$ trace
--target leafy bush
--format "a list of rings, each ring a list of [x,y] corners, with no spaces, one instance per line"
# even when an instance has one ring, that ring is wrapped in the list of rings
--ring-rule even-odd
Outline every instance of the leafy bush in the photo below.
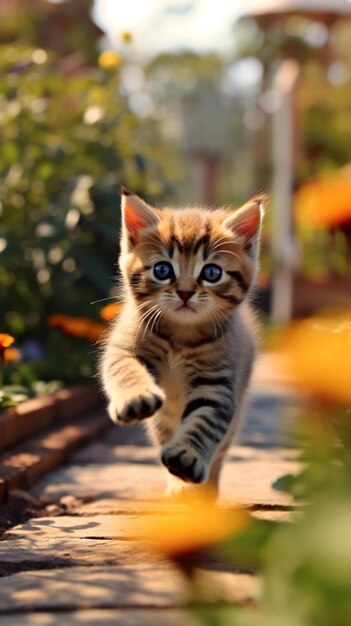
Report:
[[[70,76],[61,71],[56,61],[46,51],[18,45],[0,46],[0,98],[3,132],[0,162],[0,207],[1,219],[0,242],[1,259],[0,272],[0,328],[20,339],[37,338],[49,348],[56,342],[50,336],[45,322],[49,315],[60,313],[97,317],[97,309],[90,304],[113,294],[118,249],[119,207],[118,187],[121,183],[154,198],[160,196],[167,188],[158,156],[157,128],[151,120],[137,117],[130,109],[120,87],[121,57],[115,53],[113,63],[85,69],[81,74]],[[68,377],[79,378],[92,371],[91,360],[86,350]],[[72,359],[71,345],[66,346],[66,372]],[[58,360],[53,353],[52,364]]]

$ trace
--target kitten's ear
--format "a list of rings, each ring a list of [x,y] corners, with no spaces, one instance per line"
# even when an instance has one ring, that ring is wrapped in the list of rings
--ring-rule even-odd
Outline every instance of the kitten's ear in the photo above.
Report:
[[[264,208],[267,198],[265,195],[261,194],[250,199],[250,200],[224,220],[223,225],[230,230],[237,236],[243,239],[244,247],[248,252],[257,241],[260,233],[260,229],[264,212]]]
[[[121,203],[123,226],[128,236],[130,242],[134,247],[137,243],[139,238],[139,231],[145,228],[156,225],[160,219],[147,203],[124,187],[121,187]]]

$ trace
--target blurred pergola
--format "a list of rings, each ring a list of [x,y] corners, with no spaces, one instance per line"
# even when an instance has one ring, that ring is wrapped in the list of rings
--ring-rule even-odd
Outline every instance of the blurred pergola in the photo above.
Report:
[[[272,246],[273,268],[271,309],[273,320],[277,323],[286,323],[291,318],[293,305],[293,283],[294,271],[297,265],[296,242],[294,236],[293,196],[297,147],[300,143],[299,130],[297,122],[297,93],[300,76],[300,64],[290,49],[289,57],[283,60],[275,73],[273,88],[277,97],[278,106],[273,115],[273,139],[272,143],[273,157],[272,206],[273,213],[272,234]],[[281,24],[295,16],[304,17],[323,24],[330,30],[336,22],[351,18],[351,0],[246,0],[241,17],[249,17],[255,21],[263,31],[267,31],[276,24]],[[329,38],[321,52],[321,59],[324,64],[333,58],[332,46]]]

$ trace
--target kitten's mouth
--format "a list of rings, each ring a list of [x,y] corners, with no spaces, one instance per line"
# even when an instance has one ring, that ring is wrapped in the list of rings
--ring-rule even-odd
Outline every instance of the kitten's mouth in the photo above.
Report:
[[[175,309],[177,312],[180,311],[184,311],[191,312],[195,313],[196,312],[194,308],[188,303],[182,303],[182,305],[181,305]]]

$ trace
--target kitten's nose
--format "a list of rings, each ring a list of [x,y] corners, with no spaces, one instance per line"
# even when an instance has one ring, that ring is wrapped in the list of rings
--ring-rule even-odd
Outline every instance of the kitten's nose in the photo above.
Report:
[[[193,295],[196,292],[194,291],[182,290],[178,290],[177,293],[178,295],[184,303],[187,303]]]

